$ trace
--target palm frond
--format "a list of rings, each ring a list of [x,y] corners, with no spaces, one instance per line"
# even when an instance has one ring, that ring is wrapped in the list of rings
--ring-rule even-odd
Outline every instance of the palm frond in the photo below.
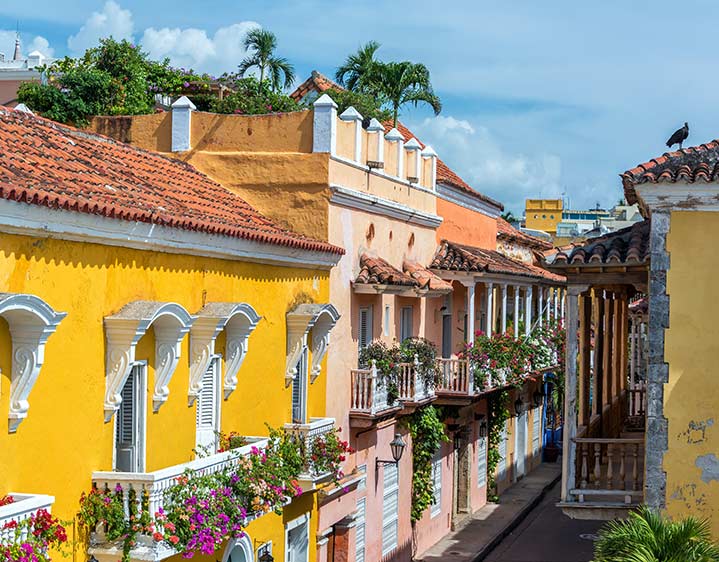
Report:
[[[243,76],[252,68],[256,67],[260,68],[261,62],[256,55],[251,55],[242,60],[238,66],[238,73]]]
[[[370,41],[359,48],[357,52],[348,56],[345,61],[335,72],[335,80],[342,86],[352,91],[360,91],[368,94],[373,82],[371,78],[376,61],[374,57],[376,52],[380,47],[379,43],[375,41]]]

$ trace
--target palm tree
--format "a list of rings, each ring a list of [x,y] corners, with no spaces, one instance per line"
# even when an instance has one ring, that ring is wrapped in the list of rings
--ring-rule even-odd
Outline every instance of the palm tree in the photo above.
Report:
[[[343,65],[337,68],[335,78],[338,83],[349,90],[356,92],[374,94],[376,91],[371,82],[373,77],[373,70],[378,61],[374,58],[376,51],[380,48],[380,44],[375,41],[370,41],[359,48],[357,52],[348,56]]]
[[[249,51],[253,51],[238,66],[239,74],[243,77],[250,68],[258,68],[260,73],[260,88],[264,81],[266,72],[269,76],[270,84],[273,90],[278,90],[282,87],[289,88],[295,80],[295,73],[293,65],[285,58],[275,56],[274,52],[277,46],[276,36],[272,32],[258,28],[254,28],[247,33],[244,42],[244,46]]]
[[[595,562],[719,562],[719,548],[712,542],[709,524],[706,520],[701,521],[691,516],[675,522],[664,518],[657,512],[643,505],[637,512],[631,512],[627,521],[611,521],[600,531],[600,535],[595,547]]]
[[[372,68],[372,80],[377,82],[381,92],[386,98],[391,107],[394,126],[397,125],[399,110],[403,105],[410,103],[416,106],[421,102],[430,105],[436,116],[440,113],[442,106],[440,99],[434,94],[431,84],[429,71],[424,64],[405,61],[403,62],[375,63]]]

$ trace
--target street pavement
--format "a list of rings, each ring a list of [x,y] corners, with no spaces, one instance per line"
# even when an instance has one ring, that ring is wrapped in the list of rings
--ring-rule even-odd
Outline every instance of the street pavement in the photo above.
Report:
[[[559,501],[560,484],[556,484],[513,532],[506,536],[498,546],[485,558],[485,562],[591,562],[593,553],[593,539],[603,522],[574,520],[566,516],[554,505]]]

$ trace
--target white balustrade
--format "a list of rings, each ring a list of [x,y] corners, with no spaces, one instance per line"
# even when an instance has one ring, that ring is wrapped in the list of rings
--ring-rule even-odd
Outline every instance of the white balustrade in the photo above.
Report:
[[[390,407],[387,400],[387,385],[380,382],[378,377],[377,369],[373,361],[371,369],[361,369],[351,370],[351,411],[365,413],[373,415]]]
[[[15,538],[15,529],[5,528],[6,525],[12,522],[19,524],[33,516],[38,510],[43,509],[48,512],[51,512],[51,507],[54,502],[54,497],[46,495],[24,494],[12,492],[6,495],[13,498],[13,503],[6,505],[0,507],[0,544]],[[20,538],[24,538],[23,534]]]
[[[471,395],[474,391],[473,382],[467,359],[450,359],[440,358],[436,360],[439,373],[436,389],[437,393],[446,394]]]
[[[306,461],[303,473],[299,475],[300,486],[304,489],[309,487],[307,483],[313,483],[322,480],[330,475],[325,472],[319,473],[312,465],[309,454],[316,439],[334,431],[335,427],[335,422],[334,418],[311,418],[310,423],[304,424],[285,424],[284,429],[286,432],[297,437],[300,441],[300,445],[307,454],[305,455]]]

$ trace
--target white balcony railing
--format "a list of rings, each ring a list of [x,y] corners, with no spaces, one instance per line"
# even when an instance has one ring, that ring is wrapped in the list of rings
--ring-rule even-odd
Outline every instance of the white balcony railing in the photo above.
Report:
[[[361,369],[351,370],[351,411],[372,415],[375,415],[391,407],[388,403],[387,396],[387,388],[385,384],[381,384],[378,375],[376,366],[373,364],[370,369]]]
[[[421,402],[433,398],[435,395],[434,388],[426,385],[424,379],[419,372],[419,362],[416,356],[413,363],[403,363],[399,365],[398,390],[398,397],[400,401],[414,403]]]
[[[54,497],[46,495],[24,494],[11,492],[7,495],[13,498],[13,503],[0,507],[0,544],[9,540],[15,537],[15,530],[4,527],[9,523],[14,521],[18,524],[34,515],[38,510],[43,509],[49,512],[54,501]]]
[[[145,501],[148,514],[154,516],[164,505],[164,493],[177,484],[177,478],[189,470],[201,475],[219,472],[231,466],[238,457],[249,455],[253,447],[264,449],[269,441],[265,438],[249,437],[248,444],[239,448],[205,457],[152,472],[135,473],[131,472],[93,472],[93,484],[97,489],[121,490],[125,512],[128,519],[131,512],[141,513]],[[133,550],[133,558],[158,561],[176,554],[175,550],[162,543],[157,543],[149,536],[139,535],[137,545]],[[90,554],[109,555],[122,551],[122,544],[109,543],[106,539],[102,528],[97,528],[91,539]],[[101,560],[106,556],[100,556]]]
[[[285,424],[284,429],[286,432],[297,437],[305,454],[305,466],[303,471],[298,478],[300,486],[303,490],[309,489],[313,489],[316,483],[326,479],[331,475],[328,472],[320,471],[314,466],[310,459],[313,446],[316,439],[325,436],[329,433],[334,431],[335,426],[335,422],[334,418],[311,418],[309,423],[303,424]]]
[[[450,359],[440,358],[436,360],[439,373],[437,386],[436,389],[438,394],[464,395],[468,396],[474,394],[474,386],[472,378],[472,374],[467,359]]]

